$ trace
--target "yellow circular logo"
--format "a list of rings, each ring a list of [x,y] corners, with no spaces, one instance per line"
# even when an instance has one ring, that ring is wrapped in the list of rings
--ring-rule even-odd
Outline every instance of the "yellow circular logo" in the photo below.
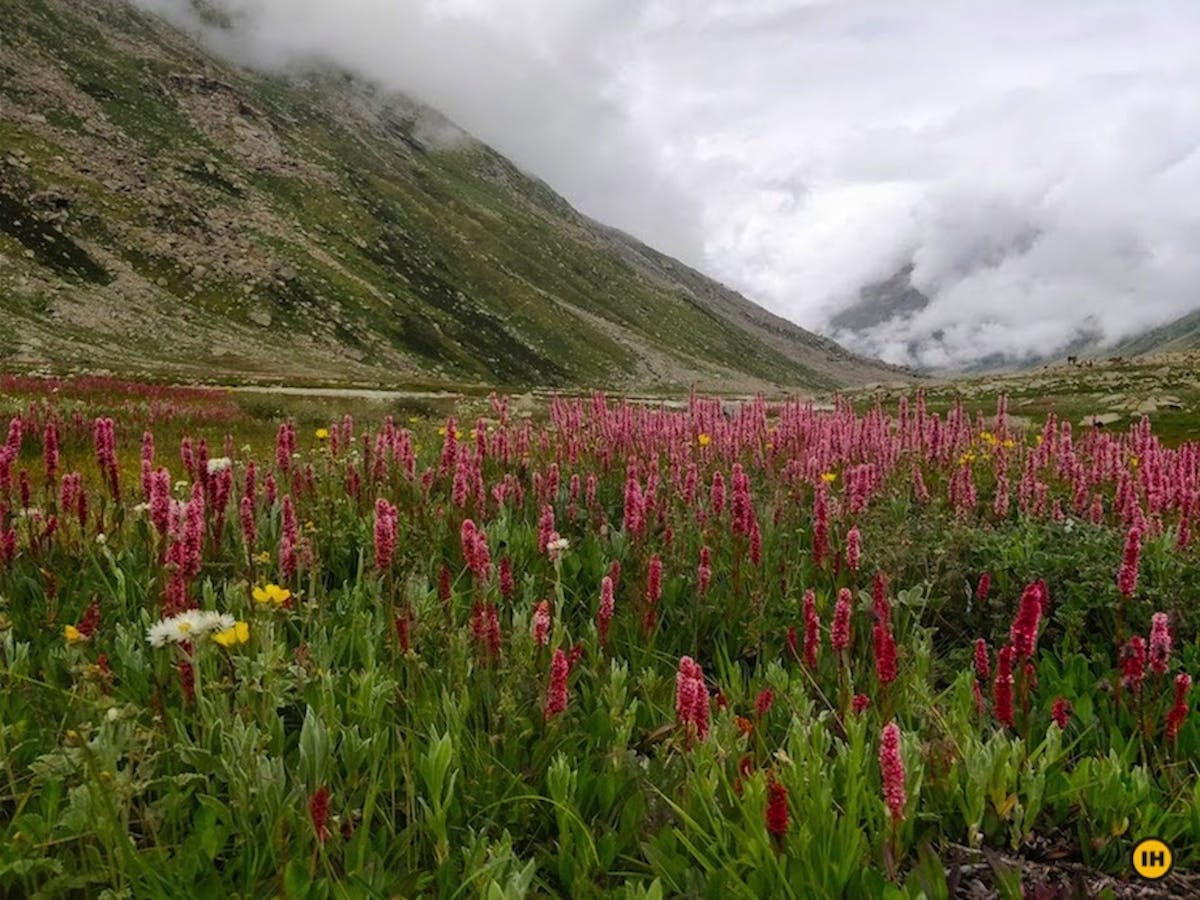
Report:
[[[1133,850],[1132,861],[1134,870],[1142,877],[1149,880],[1157,880],[1163,878],[1171,871],[1173,864],[1173,853],[1166,843],[1158,839],[1143,839]]]

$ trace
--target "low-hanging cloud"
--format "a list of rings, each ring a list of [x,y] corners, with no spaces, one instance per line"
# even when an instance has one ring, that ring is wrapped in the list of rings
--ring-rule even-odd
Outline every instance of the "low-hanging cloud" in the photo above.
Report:
[[[830,317],[856,300],[860,288],[910,266],[913,285],[931,298],[925,309],[843,339],[894,362],[953,367],[1000,355],[1017,361],[1057,353],[1083,335],[1111,342],[1200,307],[1200,53],[1200,8],[1191,0],[974,0],[687,0],[208,0],[234,17],[233,32],[207,34],[220,50],[273,69],[300,61],[330,61],[427,102],[549,183],[586,212],[700,266],[775,311],[809,327],[830,330]],[[135,0],[141,5],[196,27],[189,0]]]

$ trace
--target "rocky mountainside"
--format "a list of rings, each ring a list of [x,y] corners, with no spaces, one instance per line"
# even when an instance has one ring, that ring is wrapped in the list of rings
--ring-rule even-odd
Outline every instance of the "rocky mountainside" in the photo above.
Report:
[[[275,378],[383,382],[490,382],[505,385],[704,386],[734,391],[779,386],[824,389],[899,376],[765,311],[694,270],[578,213],[554,192],[426,107],[333,71],[258,74],[217,58],[165,22],[114,0],[20,0],[0,8],[0,366],[104,368],[125,373],[151,372],[189,378]]]

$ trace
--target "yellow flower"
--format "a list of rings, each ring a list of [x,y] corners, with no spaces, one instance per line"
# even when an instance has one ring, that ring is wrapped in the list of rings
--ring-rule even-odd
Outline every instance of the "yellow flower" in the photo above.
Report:
[[[410,416],[407,421],[411,424],[417,424],[422,420],[417,416]]]
[[[315,523],[311,520],[306,522],[304,527],[307,532],[315,532],[316,528]]]
[[[444,426],[442,426],[437,429],[438,436],[446,436],[447,432],[447,428]]]
[[[697,440],[700,446],[703,447],[708,446],[711,442],[711,436],[706,433],[700,433]]]
[[[74,644],[86,640],[86,638],[74,625],[66,625],[64,628],[64,636],[67,643]]]
[[[1130,468],[1137,468],[1140,463],[1140,458],[1136,455],[1131,455],[1128,461]]]
[[[255,556],[255,561],[261,564],[268,564],[271,560],[271,555],[269,551],[263,551]]]
[[[838,478],[837,473],[833,472],[826,472],[821,475],[821,479],[824,483],[829,484],[834,482]]]
[[[1011,439],[1004,439],[1003,446],[1007,449],[1011,449],[1016,446],[1015,441]]]
[[[249,640],[249,628],[247,623],[243,621],[237,621],[233,627],[224,630],[217,633],[213,636],[214,641],[222,646],[227,647],[245,643]]]
[[[315,435],[316,439],[321,441],[329,439],[329,429],[322,427],[315,430]]]
[[[264,604],[268,603],[272,603],[278,606],[283,604],[292,596],[290,590],[281,587],[275,584],[268,584],[263,587],[255,587],[252,592],[252,596],[256,602]]]

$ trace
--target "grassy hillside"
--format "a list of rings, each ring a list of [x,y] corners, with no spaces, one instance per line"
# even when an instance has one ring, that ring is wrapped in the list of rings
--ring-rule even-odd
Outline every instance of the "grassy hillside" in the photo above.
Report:
[[[897,376],[776,317],[698,273],[576,213],[561,197],[428,109],[335,72],[261,75],[216,59],[164,22],[113,0],[24,0],[0,5],[0,293],[0,355],[9,367],[100,367],[126,373],[411,383],[419,381],[495,382],[504,385],[710,386],[730,390],[778,386],[823,389]]]

